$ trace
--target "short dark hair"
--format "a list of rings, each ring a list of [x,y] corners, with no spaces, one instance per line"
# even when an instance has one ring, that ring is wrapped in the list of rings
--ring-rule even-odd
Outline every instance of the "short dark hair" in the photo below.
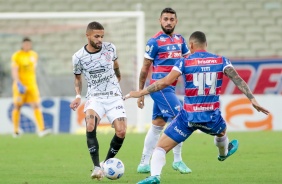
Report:
[[[90,22],[87,27],[87,30],[85,31],[92,30],[104,30],[104,27],[102,26],[103,25],[98,22],[93,21],[95,22]]]
[[[196,31],[192,33],[189,39],[189,40],[193,40],[193,39],[197,41],[199,44],[203,44],[206,43],[207,39],[206,41],[206,37],[204,33],[200,31]]]
[[[24,37],[22,41],[23,42],[31,42],[31,39],[28,37]]]
[[[165,13],[168,13],[175,14],[175,17],[177,17],[176,11],[169,7],[168,7],[164,9],[163,9],[160,16],[161,16]]]

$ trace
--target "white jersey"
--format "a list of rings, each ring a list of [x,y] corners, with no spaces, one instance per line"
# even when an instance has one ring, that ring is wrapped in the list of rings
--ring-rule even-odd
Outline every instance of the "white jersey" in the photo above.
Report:
[[[116,48],[112,43],[104,42],[102,44],[102,49],[98,52],[92,53],[86,50],[86,45],[79,50],[74,54],[72,58],[73,62],[73,70],[74,74],[79,74],[83,73],[87,82],[87,87],[88,85],[86,97],[88,99],[92,98],[99,99],[107,99],[113,97],[118,97],[122,98],[122,94],[121,89],[114,71],[114,61],[117,59]]]

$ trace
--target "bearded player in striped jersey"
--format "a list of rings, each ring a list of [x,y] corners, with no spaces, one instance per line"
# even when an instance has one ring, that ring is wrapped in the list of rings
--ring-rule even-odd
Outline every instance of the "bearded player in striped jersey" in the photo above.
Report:
[[[126,132],[126,115],[124,107],[124,103],[122,97],[122,92],[119,83],[121,76],[117,59],[116,48],[112,43],[103,42],[104,32],[104,28],[99,22],[92,22],[88,24],[86,31],[86,36],[88,40],[88,44],[84,46],[72,56],[73,64],[73,71],[75,75],[75,87],[76,97],[69,106],[75,111],[81,102],[82,80],[81,74],[83,73],[88,87],[86,97],[87,101],[84,108],[86,124],[86,130],[87,144],[94,167],[91,177],[93,179],[101,180],[104,176],[102,165],[99,160],[99,144],[96,136],[97,126],[105,113],[115,130],[115,134],[113,137],[105,160],[112,158],[118,153],[123,143]]]
[[[174,82],[182,74],[185,78],[185,95],[183,108],[176,117],[166,129],[159,141],[156,148],[153,153],[151,163],[151,176],[137,183],[140,184],[156,184],[160,183],[160,175],[165,162],[166,153],[170,151],[175,146],[181,142],[185,141],[194,131],[198,129],[207,134],[214,136],[214,142],[219,151],[218,160],[223,161],[236,152],[239,144],[237,140],[232,140],[230,143],[226,131],[227,127],[225,121],[221,115],[219,98],[222,82],[223,74],[224,74],[233,81],[236,86],[245,94],[257,111],[268,115],[269,111],[258,104],[256,100],[245,81],[241,78],[233,67],[231,63],[227,58],[210,53],[206,51],[207,43],[205,34],[199,31],[195,31],[189,38],[189,48],[192,54],[186,58],[180,59],[178,61],[174,66],[172,70],[166,77],[159,80],[149,86],[145,89],[140,91],[133,91],[124,97],[127,98],[134,97],[136,98],[162,89]]]
[[[151,76],[150,84],[154,83],[155,81],[164,77],[169,73],[177,60],[182,57],[188,55],[189,51],[185,39],[179,34],[174,34],[174,29],[177,23],[177,16],[175,11],[171,8],[166,8],[162,10],[160,17],[160,22],[162,30],[152,37],[147,43],[144,58],[143,66],[140,73],[139,82],[139,90],[143,89],[147,78],[150,66],[153,65],[152,78]],[[177,80],[173,84],[157,92],[150,94],[152,99],[154,100],[152,121],[152,125],[146,135],[141,160],[136,171],[139,173],[150,173],[150,167],[149,162],[160,135],[165,126],[168,121],[176,116],[182,107],[182,105],[175,94],[175,88]],[[172,164],[173,169],[177,170],[183,174],[191,173],[192,172],[182,160],[182,142],[173,149],[174,156],[174,160]],[[140,97],[138,100],[138,107],[143,109],[144,103],[144,97]]]

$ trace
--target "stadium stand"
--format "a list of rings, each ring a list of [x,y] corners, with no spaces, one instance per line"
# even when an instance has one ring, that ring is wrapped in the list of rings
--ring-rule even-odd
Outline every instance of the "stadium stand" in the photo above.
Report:
[[[181,33],[187,39],[191,32],[198,30],[204,31],[207,35],[210,51],[229,57],[269,57],[282,56],[282,0],[271,1],[267,0],[216,0],[212,1],[208,0],[178,0],[174,1],[166,0],[145,0],[141,1],[135,0],[86,0],[82,1],[72,0],[8,0],[0,0],[0,12],[49,12],[57,11],[61,12],[84,11],[131,11],[140,10],[145,12],[145,41],[159,30],[158,18],[161,10],[165,7],[172,7],[178,12],[179,24],[177,25],[176,32]],[[71,56],[85,41],[84,35],[80,33],[75,37],[66,31],[61,34],[43,35],[34,37],[34,46],[39,53],[43,62],[41,65],[47,74],[67,76],[63,85],[67,85],[74,80],[70,73],[71,70],[70,61]],[[9,63],[12,52],[16,50],[22,37],[4,34],[2,30],[7,24],[11,29],[16,28],[18,24],[12,21],[0,21],[0,39],[1,43],[9,43],[6,45],[0,45],[0,58],[1,64],[6,72],[9,72]],[[59,90],[43,93],[43,95],[73,95],[73,90],[67,92]],[[50,51],[48,51],[48,45],[52,45],[57,52],[57,55],[63,62],[57,62],[57,58],[51,57]],[[133,81],[126,81],[132,79],[125,79],[125,83],[122,83],[122,87],[126,88],[125,92],[129,90],[127,83]],[[0,96],[10,96],[9,90],[4,90]],[[121,52],[131,46],[123,45],[118,48]],[[124,73],[131,72],[133,66],[129,65]],[[56,81],[49,81],[56,86],[60,86]],[[32,27],[33,22],[25,22],[25,24]],[[121,57],[132,57],[125,54]],[[64,45],[70,46],[66,49]],[[131,40],[133,44],[136,40]],[[44,21],[40,24],[44,25]],[[126,31],[123,36],[126,36]]]

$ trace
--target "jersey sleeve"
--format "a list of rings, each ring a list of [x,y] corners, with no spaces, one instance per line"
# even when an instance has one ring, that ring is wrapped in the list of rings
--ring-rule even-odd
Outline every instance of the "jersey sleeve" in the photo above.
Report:
[[[155,39],[151,38],[150,41],[149,39],[145,48],[145,52],[144,57],[148,59],[153,60],[155,59],[158,52],[158,47],[157,43]]]
[[[14,67],[18,67],[19,65],[18,66],[17,55],[18,55],[17,52],[13,54],[11,58],[11,66]]]
[[[79,59],[76,55],[75,53],[72,57],[73,67],[73,73],[77,75],[81,74],[82,73],[82,69],[81,64]]]
[[[184,67],[185,69],[184,65],[185,59],[184,58],[180,58],[175,64],[172,70],[175,70],[182,74],[184,73]]]
[[[222,57],[223,67],[223,71],[224,71],[226,67],[230,66],[233,67],[233,66],[230,61],[230,60],[224,57]]]
[[[116,46],[113,44],[111,44],[113,49],[113,56],[112,61],[113,61],[117,60],[118,56],[117,55]]]
[[[182,56],[184,56],[190,53],[189,49],[188,48],[186,40],[182,37],[183,42],[182,45],[182,50],[181,48],[182,52]]]

